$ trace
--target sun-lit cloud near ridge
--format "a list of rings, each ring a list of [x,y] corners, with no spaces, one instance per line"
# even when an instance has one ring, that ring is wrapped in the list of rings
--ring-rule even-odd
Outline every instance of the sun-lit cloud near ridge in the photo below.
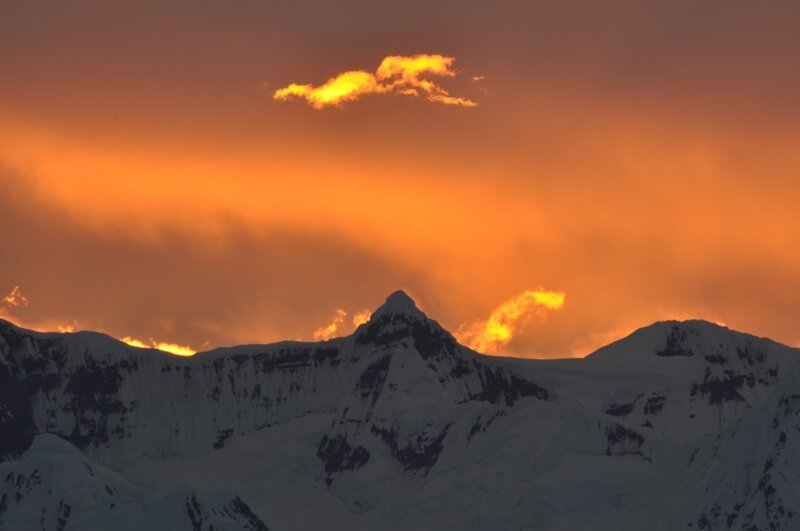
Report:
[[[459,330],[455,335],[459,341],[480,352],[491,354],[496,353],[499,348],[508,344],[516,334],[520,332],[530,318],[536,315],[545,316],[547,311],[559,310],[564,304],[565,296],[564,292],[540,290],[527,290],[509,299],[492,312],[488,319],[461,326]]]
[[[57,331],[60,333],[74,333],[79,327],[78,321],[73,319],[71,322],[65,322],[61,320],[48,319],[44,320],[38,319],[32,322],[22,319],[16,315],[12,315],[11,309],[17,310],[29,305],[29,298],[24,294],[19,285],[15,285],[13,289],[6,295],[0,299],[0,318],[8,320],[21,327],[41,332]]]
[[[16,284],[10,293],[0,299],[0,318],[11,319],[19,326],[30,329],[45,332],[56,329],[59,333],[74,333],[78,328],[78,323],[74,320],[70,323],[48,321],[32,323],[23,321],[9,314],[8,308],[28,306],[29,300],[23,293],[20,287]],[[156,341],[151,339],[149,344],[137,339],[128,336],[120,340],[127,344],[139,348],[152,348],[180,356],[192,356],[197,352],[190,347],[166,342]]]
[[[356,329],[361,325],[369,321],[371,317],[371,311],[366,309],[356,312],[353,317],[353,324]]]
[[[7,303],[8,305],[17,307],[20,306],[27,306],[28,300],[26,296],[22,292],[19,286],[14,286],[11,292],[3,298],[0,302]]]
[[[19,286],[15,285],[11,291],[0,299],[0,318],[11,320],[20,324],[18,319],[12,316],[10,312],[11,309],[15,309],[19,307],[23,307],[28,305],[28,299],[22,292]]]
[[[180,356],[193,356],[197,351],[188,346],[184,346],[172,343],[161,342],[151,339],[149,344],[137,339],[128,336],[120,339],[120,340],[129,345],[138,348],[151,348],[163,351],[172,354]]]
[[[313,334],[313,338],[318,341],[331,339],[336,336],[337,332],[344,322],[347,315],[346,311],[342,309],[337,309],[334,318],[329,324],[319,328]]]
[[[366,309],[355,312],[352,318],[352,328],[346,324],[346,319],[348,315],[347,311],[343,309],[337,309],[331,322],[330,323],[315,330],[312,337],[316,341],[322,341],[331,339],[335,337],[340,336],[357,328],[362,324],[366,323],[371,318],[371,311]]]
[[[293,83],[273,92],[274,100],[283,101],[296,98],[305,100],[316,109],[321,109],[350,101],[354,101],[368,94],[399,94],[414,97],[421,97],[431,102],[464,107],[475,107],[478,103],[465,98],[453,96],[440,85],[425,76],[446,77],[455,77],[457,73],[453,68],[455,58],[436,54],[419,54],[410,56],[388,56],[384,58],[374,74],[364,70],[346,71],[317,86]]]

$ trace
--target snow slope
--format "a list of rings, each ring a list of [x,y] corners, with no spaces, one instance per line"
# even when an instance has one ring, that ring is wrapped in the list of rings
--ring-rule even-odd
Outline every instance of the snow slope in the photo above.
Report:
[[[177,490],[167,495],[159,495],[154,491],[134,486],[114,472],[104,467],[89,463],[75,447],[57,436],[50,434],[41,434],[36,436],[32,444],[19,461],[3,463],[0,472],[4,478],[0,496],[0,516],[3,529],[23,531],[33,529],[61,530],[70,529],[109,529],[126,530],[155,529],[207,529],[265,531],[269,527],[238,497],[219,492],[199,492],[195,489]]]
[[[581,360],[528,361],[485,357],[458,344],[448,332],[421,312],[407,295],[397,291],[351,336],[318,343],[288,342],[217,349],[186,359],[134,348],[97,333],[39,334],[0,321],[0,473],[0,528],[89,529],[399,529],[676,529],[791,529],[800,526],[798,497],[800,381],[798,350],[701,321],[655,323]]]

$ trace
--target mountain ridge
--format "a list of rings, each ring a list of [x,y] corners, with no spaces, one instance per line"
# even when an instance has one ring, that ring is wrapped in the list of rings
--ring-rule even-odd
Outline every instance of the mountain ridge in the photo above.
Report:
[[[359,330],[368,325],[374,318],[389,315],[407,316],[433,323],[452,336],[444,327],[417,307],[416,302],[403,290],[396,290],[387,297],[384,303],[371,313],[370,319],[356,328],[352,333],[320,341],[306,340],[281,340],[265,343],[248,343],[218,346],[208,350],[198,351],[190,358],[225,353],[230,353],[240,350],[270,348],[280,346],[291,346],[338,342],[359,334]],[[720,332],[726,332],[759,340],[764,340],[785,348],[797,349],[773,339],[748,332],[731,328],[726,325],[696,317],[682,320],[673,319],[659,320],[635,329],[630,333],[579,358],[566,357],[531,358],[527,357],[492,355],[473,351],[483,356],[504,359],[553,361],[562,360],[585,359],[607,350],[619,343],[641,334],[659,330],[664,327],[693,328],[698,326]],[[71,332],[41,331],[26,328],[0,316],[0,327],[7,326],[27,335],[51,338],[80,337],[93,338],[103,341],[110,341],[123,348],[134,349],[158,353],[166,356],[175,357],[167,352],[152,347],[134,347],[107,333],[90,330],[79,330]]]
[[[529,361],[481,355],[458,343],[449,332],[424,314],[404,292],[397,292],[351,335],[322,342],[283,342],[216,349],[188,358],[134,348],[106,336],[42,334],[0,324],[0,435],[0,453],[6,469],[35,448],[43,433],[52,433],[78,449],[90,462],[108,468],[149,492],[167,475],[175,496],[136,495],[144,519],[152,503],[164,507],[176,528],[216,520],[239,530],[251,512],[262,525],[278,529],[315,528],[328,519],[345,528],[472,527],[477,522],[497,522],[496,528],[564,529],[595,520],[609,526],[719,528],[728,518],[760,527],[789,528],[796,520],[798,502],[789,482],[763,478],[791,477],[795,436],[784,410],[793,408],[791,383],[798,377],[799,350],[698,320],[654,323],[582,359]],[[13,480],[0,493],[23,504],[0,505],[0,520],[21,522],[40,509],[57,513],[59,500],[21,491]],[[685,485],[720,480],[739,509]],[[743,452],[751,452],[753,466],[762,470],[770,459],[782,470],[743,476],[735,471]],[[304,514],[297,504],[308,495],[321,505],[320,515]],[[780,419],[766,429],[756,420],[763,414]],[[106,523],[118,520],[120,512],[103,510]],[[27,495],[36,499],[34,513],[23,507]],[[220,496],[204,494],[211,487],[224,489]],[[762,481],[770,487],[754,490],[747,486]],[[630,509],[613,511],[620,498]],[[620,477],[608,476],[614,466],[624,471]],[[197,470],[214,470],[214,482]],[[577,509],[568,499],[583,498]],[[681,497],[691,489],[694,499]]]

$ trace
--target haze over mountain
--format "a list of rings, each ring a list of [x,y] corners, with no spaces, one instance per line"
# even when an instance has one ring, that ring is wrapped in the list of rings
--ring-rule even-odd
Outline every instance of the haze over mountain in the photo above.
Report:
[[[0,320],[0,528],[12,530],[163,529],[586,529],[793,529],[798,521],[800,377],[799,350],[703,321],[658,322],[581,360],[526,360],[486,357],[461,345],[402,292],[395,292],[350,336],[314,343],[290,342],[222,348],[185,358],[130,346],[98,333],[37,333]]]
[[[544,324],[536,321],[497,353],[533,357],[583,356],[646,323],[698,315],[800,347],[800,223],[796,223],[800,193],[800,1],[710,1],[519,2],[387,0],[230,2],[183,0],[126,3],[86,0],[78,2],[4,2],[0,22],[0,228],[0,280],[0,301],[18,285],[29,305],[0,308],[0,317],[33,329],[75,328],[205,350],[216,346],[307,338],[345,309],[350,315],[373,305],[396,286],[404,286],[452,332],[491,313],[518,294],[541,287],[566,293],[568,302]]]

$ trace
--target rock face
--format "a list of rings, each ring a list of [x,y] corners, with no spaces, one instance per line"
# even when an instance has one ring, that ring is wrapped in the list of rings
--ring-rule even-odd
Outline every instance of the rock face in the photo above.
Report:
[[[402,292],[395,292],[352,336],[319,343],[288,342],[217,349],[188,359],[131,347],[98,333],[40,334],[0,321],[0,456],[0,529],[267,529],[274,529],[345,528],[567,529],[588,527],[676,529],[790,529],[800,525],[798,426],[800,371],[797,350],[701,321],[656,323],[581,360],[527,361],[486,357],[464,347]]]

